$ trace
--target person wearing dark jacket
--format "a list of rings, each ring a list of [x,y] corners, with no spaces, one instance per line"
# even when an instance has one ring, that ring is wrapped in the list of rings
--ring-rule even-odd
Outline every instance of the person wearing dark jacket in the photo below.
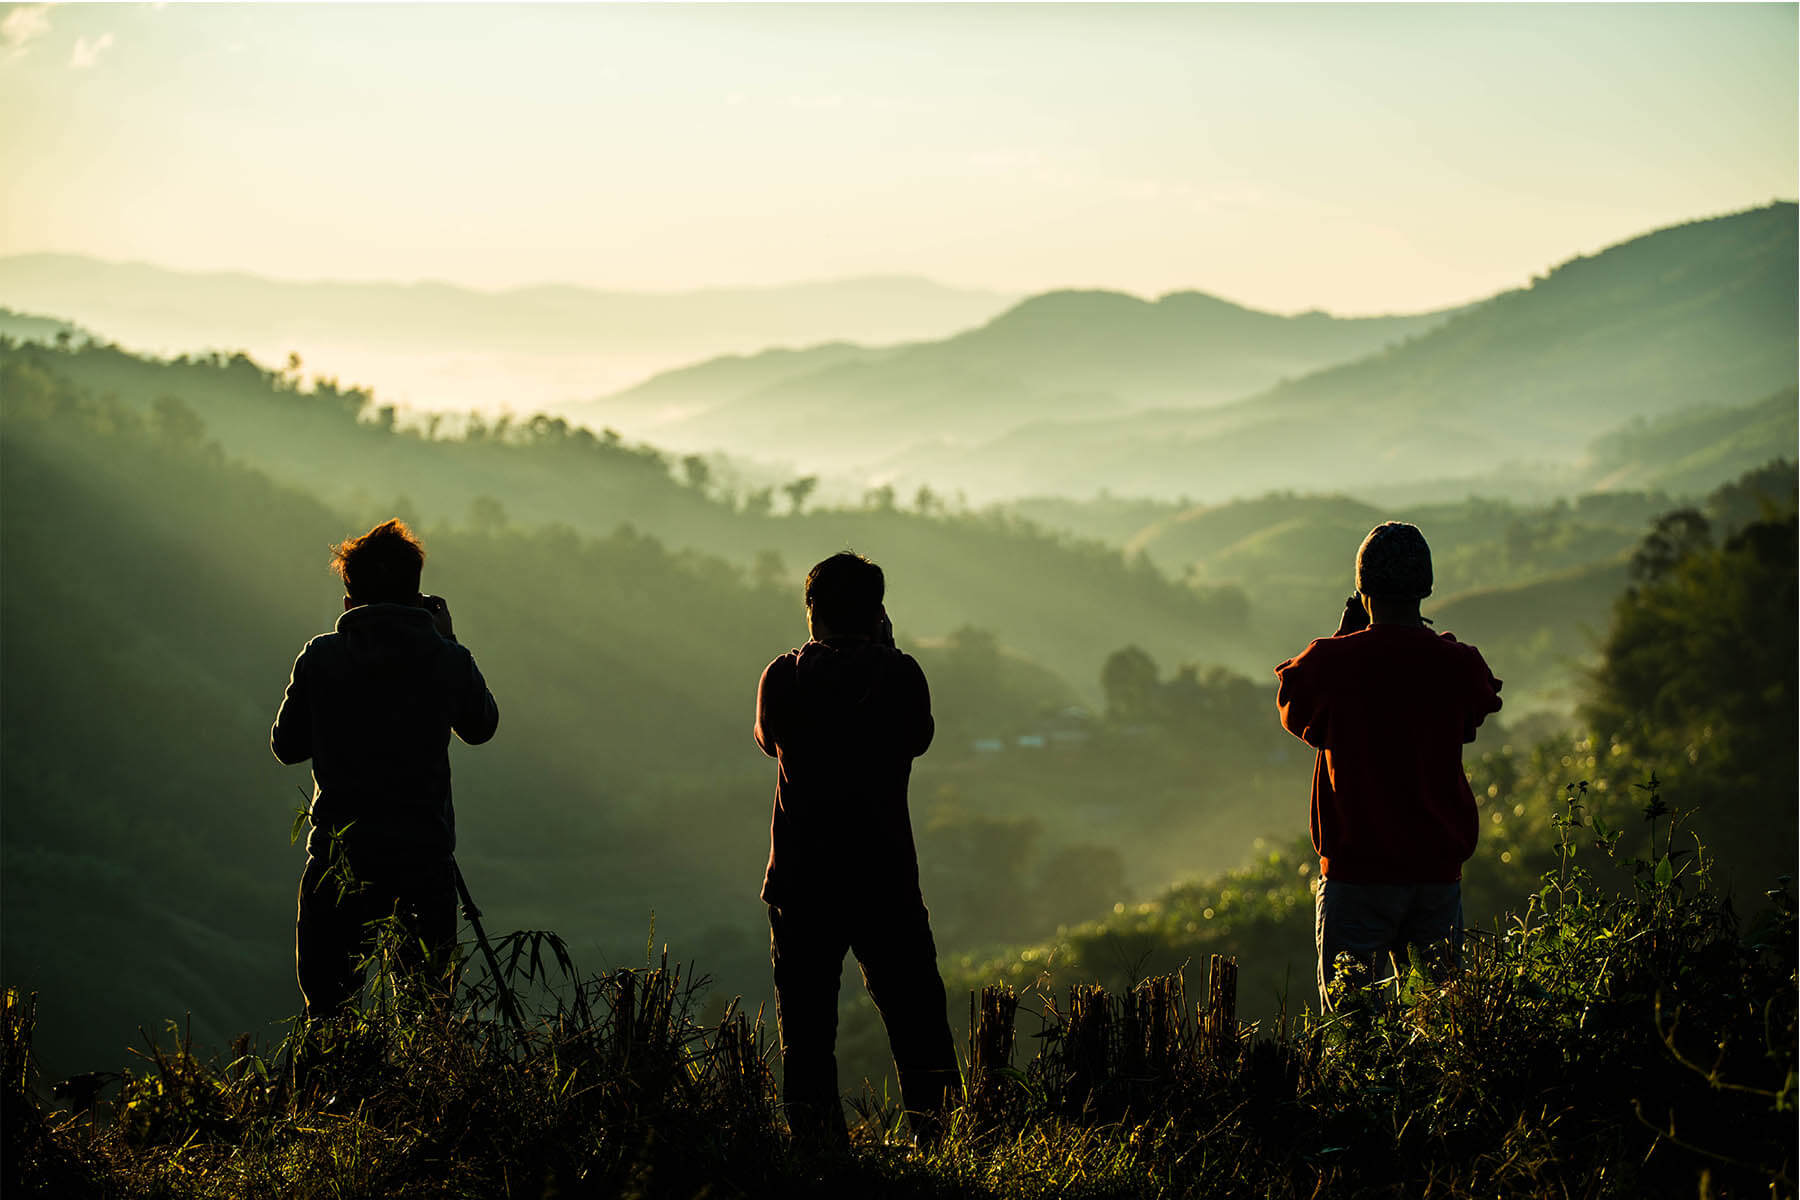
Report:
[[[333,565],[347,592],[335,630],[311,639],[297,658],[270,736],[273,753],[283,764],[314,763],[308,858],[299,889],[295,965],[308,1017],[329,1017],[339,1011],[360,986],[359,965],[370,945],[374,922],[397,915],[417,953],[403,957],[403,967],[436,969],[446,962],[456,942],[455,825],[447,744],[452,731],[469,745],[487,742],[497,730],[498,710],[471,653],[456,642],[448,606],[441,598],[419,593],[424,549],[402,521],[391,520],[333,548]]]
[[[1461,762],[1461,749],[1488,715],[1501,709],[1500,685],[1475,647],[1432,632],[1418,608],[1433,582],[1429,546],[1416,526],[1390,521],[1371,531],[1359,549],[1356,562],[1357,592],[1348,599],[1338,630],[1275,668],[1282,726],[1317,750],[1312,786],[1311,829],[1321,868],[1316,893],[1316,936],[1321,1004],[1328,1011],[1336,1005],[1332,985],[1342,954],[1371,973],[1378,957],[1389,957],[1401,969],[1413,945],[1429,951],[1448,946],[1452,959],[1459,955],[1462,923],[1460,869],[1476,848],[1478,811]]]
[[[761,894],[770,916],[772,962],[784,1072],[783,1096],[796,1139],[828,1146],[847,1142],[835,1057],[839,984],[845,952],[853,952],[886,1027],[902,1096],[915,1136],[932,1139],[960,1081],[936,951],[921,890],[907,801],[911,760],[927,751],[934,732],[927,682],[916,660],[896,649],[883,603],[884,577],[878,565],[847,551],[818,563],[805,580],[810,641],[770,662],[759,683],[754,734],[759,747],[778,762],[769,856]]]

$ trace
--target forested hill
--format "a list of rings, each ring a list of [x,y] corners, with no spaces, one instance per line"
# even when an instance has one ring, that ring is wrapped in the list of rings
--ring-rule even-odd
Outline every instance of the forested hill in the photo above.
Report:
[[[1481,490],[1505,469],[1581,463],[1595,440],[1626,424],[1691,409],[1741,407],[1793,386],[1800,364],[1796,339],[1796,205],[1777,205],[1661,230],[1559,266],[1527,287],[1498,295],[1403,344],[1276,386],[1225,406],[1041,422],[972,448],[936,447],[898,455],[885,464],[902,477],[979,481],[980,495],[1089,494],[1101,486],[1126,494],[1222,499],[1305,482],[1306,489],[1367,491],[1440,480],[1450,496]]]
[[[44,1025],[51,1062],[117,1066],[136,1025],[191,1011],[196,1035],[211,1044],[292,1011],[291,908],[297,859],[284,834],[307,789],[306,772],[284,770],[268,755],[268,727],[294,654],[342,610],[325,565],[326,546],[356,526],[310,497],[278,486],[171,427],[59,393],[39,412],[8,383],[0,461],[0,544],[6,665],[0,709],[6,970],[58,1010]],[[502,706],[502,736],[478,751],[453,750],[467,874],[513,925],[558,924],[592,947],[603,932],[629,935],[600,948],[615,955],[641,939],[652,906],[693,936],[706,927],[685,897],[753,891],[754,854],[721,855],[765,837],[766,793],[743,772],[759,759],[747,733],[756,672],[795,639],[795,603],[788,587],[760,586],[729,567],[624,531],[597,541],[551,531],[500,536],[427,526],[432,586],[448,596]]]
[[[207,1045],[292,1012],[291,906],[299,853],[284,840],[307,777],[268,756],[268,726],[295,653],[341,612],[340,591],[326,569],[328,545],[393,513],[392,500],[356,499],[345,479],[491,488],[509,497],[570,499],[574,522],[517,524],[493,500],[442,511],[408,504],[428,541],[430,588],[447,596],[502,705],[502,735],[487,747],[453,750],[465,871],[499,922],[564,931],[591,961],[616,961],[641,947],[650,913],[736,992],[766,988],[767,945],[755,894],[766,849],[769,770],[748,735],[757,674],[769,659],[805,639],[797,571],[849,542],[885,563],[899,635],[931,673],[946,778],[964,767],[972,737],[1024,730],[1097,685],[1101,661],[1127,639],[1155,637],[1172,648],[1229,636],[1242,600],[1199,594],[1102,548],[1074,546],[1008,521],[879,508],[753,515],[672,480],[661,457],[546,424],[523,436],[433,442],[358,419],[359,402],[334,389],[299,394],[246,361],[159,366],[107,349],[0,348],[0,638],[8,656],[0,694],[0,883],[8,980],[40,992],[45,1004],[42,1050],[64,1069],[119,1065],[136,1026],[188,1011]],[[201,412],[272,457],[286,444],[334,498],[333,503],[226,453]],[[674,544],[627,520],[681,512],[718,542],[737,537],[748,567]],[[1087,674],[1060,676],[1005,650],[1034,638],[1093,661]],[[1053,779],[1027,802],[1049,815],[1070,791]],[[1063,817],[1054,848],[1083,832]],[[944,835],[978,831],[955,812]]]
[[[1507,292],[1404,348],[1369,363],[1334,370],[1284,385],[1244,404],[1266,420],[1316,420],[1351,407],[1362,422],[1429,419],[1512,431],[1511,447],[1537,437],[1586,439],[1634,418],[1659,416],[1694,404],[1747,402],[1794,383],[1796,372],[1796,205],[1783,202],[1748,212],[1664,229],[1564,263],[1520,290]]]
[[[91,335],[65,320],[15,311],[9,308],[0,307],[0,336],[17,340],[47,343],[75,340],[91,340]]]
[[[94,344],[66,350],[27,344],[0,347],[8,405],[62,388],[112,398],[180,439],[217,443],[225,455],[312,494],[363,527],[394,512],[493,532],[557,525],[583,536],[610,536],[623,524],[677,547],[718,555],[793,589],[812,562],[849,544],[867,551],[889,568],[896,626],[912,636],[942,636],[969,625],[997,632],[1005,642],[1089,688],[1107,654],[1118,647],[1121,629],[1167,659],[1220,661],[1260,670],[1262,657],[1240,643],[1247,607],[1235,591],[1197,591],[1129,561],[1117,550],[1039,530],[1018,519],[950,511],[929,493],[904,499],[878,489],[854,508],[808,509],[805,477],[788,490],[725,495],[699,459],[683,461],[548,417],[489,423],[474,417],[452,438],[397,424],[394,410],[378,407],[368,392],[263,369],[245,356],[155,361]]]
[[[1197,291],[1173,292],[1153,302],[1118,292],[1069,290],[1030,297],[976,329],[940,340],[884,349],[820,347],[813,351],[721,360],[669,373],[579,410],[593,419],[645,430],[672,444],[799,459],[873,463],[921,441],[939,438],[965,444],[1037,420],[1130,411],[1156,405],[1206,406],[1233,400],[1290,377],[1361,357],[1441,324],[1451,313],[1342,318],[1316,312],[1285,316],[1252,310]],[[662,424],[645,423],[672,408],[685,415]]]
[[[900,627],[911,636],[942,637],[966,626],[992,631],[1096,700],[1100,664],[1125,641],[1135,641],[1161,663],[1220,663],[1256,677],[1311,635],[1346,583],[1348,556],[1369,526],[1388,517],[1420,522],[1439,550],[1438,602],[1471,589],[1521,586],[1560,572],[1618,561],[1658,513],[1793,450],[1797,413],[1791,389],[1747,406],[1695,410],[1628,424],[1597,442],[1585,465],[1567,474],[1569,497],[1537,506],[1459,498],[1453,503],[1372,504],[1340,494],[1286,492],[1199,506],[1063,501],[970,512],[924,487],[909,496],[872,488],[856,506],[815,507],[808,476],[758,488],[717,478],[708,459],[675,457],[552,418],[408,424],[366,391],[261,367],[245,356],[148,360],[99,344],[0,346],[12,400],[60,385],[115,398],[178,438],[208,442],[365,525],[394,512],[494,533],[558,525],[584,536],[609,536],[623,524],[670,545],[709,553],[791,587],[821,554],[846,544],[865,548],[891,567]],[[1565,651],[1603,612],[1611,594],[1597,582],[1579,611],[1525,611],[1503,633],[1561,648],[1533,654],[1514,695],[1566,692],[1579,657]],[[1050,531],[1067,527],[1087,530],[1087,539]]]

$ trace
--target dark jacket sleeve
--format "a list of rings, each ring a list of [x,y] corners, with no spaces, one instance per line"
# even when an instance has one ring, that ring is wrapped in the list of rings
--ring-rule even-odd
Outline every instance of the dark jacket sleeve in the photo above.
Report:
[[[457,651],[464,663],[452,724],[453,731],[466,744],[479,745],[491,739],[497,730],[499,717],[497,705],[471,653],[459,645]]]
[[[784,656],[773,661],[766,667],[759,680],[753,728],[753,735],[759,747],[770,757],[778,757],[779,733],[779,716],[785,706],[786,690],[784,681],[791,678],[792,669],[789,656]]]
[[[1479,727],[1487,716],[1502,709],[1502,701],[1499,694],[1503,682],[1494,677],[1478,650],[1471,646],[1465,646],[1469,659],[1469,679],[1470,683],[1467,713],[1463,742],[1474,742]]]
[[[904,657],[907,667],[907,690],[903,732],[904,743],[911,757],[919,757],[927,751],[935,735],[935,723],[931,711],[929,690],[925,675],[916,660],[909,655]]]
[[[1274,672],[1278,680],[1277,706],[1282,725],[1289,732],[1316,749],[1325,749],[1329,733],[1329,709],[1324,692],[1316,677],[1315,642],[1300,654],[1278,665]]]
[[[304,761],[312,756],[312,712],[306,672],[306,652],[304,649],[295,661],[284,696],[271,731],[270,743],[273,754],[283,764],[294,765]]]

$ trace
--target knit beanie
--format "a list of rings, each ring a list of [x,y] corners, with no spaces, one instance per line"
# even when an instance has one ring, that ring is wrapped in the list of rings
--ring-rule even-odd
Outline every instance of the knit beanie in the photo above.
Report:
[[[1432,592],[1433,576],[1430,549],[1420,530],[1414,525],[1398,522],[1387,522],[1373,529],[1360,546],[1356,560],[1356,583],[1358,591],[1369,596],[1405,599],[1422,599]]]

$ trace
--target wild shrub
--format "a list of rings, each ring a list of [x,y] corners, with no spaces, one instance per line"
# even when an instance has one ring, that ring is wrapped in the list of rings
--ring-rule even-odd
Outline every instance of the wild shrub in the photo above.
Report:
[[[1239,1023],[1234,961],[1214,957],[1203,994],[1191,1000],[1179,971],[1115,991],[1084,983],[1052,996],[989,986],[972,1004],[966,1099],[936,1145],[913,1147],[891,1102],[868,1098],[849,1153],[817,1155],[787,1145],[761,1022],[732,1008],[708,1028],[691,1019],[698,983],[667,961],[584,977],[554,934],[515,932],[451,991],[388,968],[391,945],[377,952],[361,1003],[336,1021],[303,1026],[267,1052],[240,1041],[223,1064],[200,1060],[183,1034],[148,1048],[144,1067],[85,1112],[51,1112],[31,1071],[32,1002],[9,992],[2,1038],[7,1194],[153,1196],[1072,1196],[1793,1196],[1796,1087],[1796,916],[1790,880],[1769,892],[1767,910],[1742,926],[1703,849],[1683,846],[1685,821],[1653,776],[1637,790],[1644,833],[1631,837],[1588,811],[1588,789],[1570,785],[1549,817],[1552,862],[1515,916],[1469,935],[1461,965],[1416,959],[1398,976],[1353,983],[1331,1016]],[[1020,1039],[1018,1015],[1037,1012],[1040,1028]],[[1595,877],[1600,867],[1627,879],[1621,890]],[[503,989],[524,1016],[502,1019]]]

